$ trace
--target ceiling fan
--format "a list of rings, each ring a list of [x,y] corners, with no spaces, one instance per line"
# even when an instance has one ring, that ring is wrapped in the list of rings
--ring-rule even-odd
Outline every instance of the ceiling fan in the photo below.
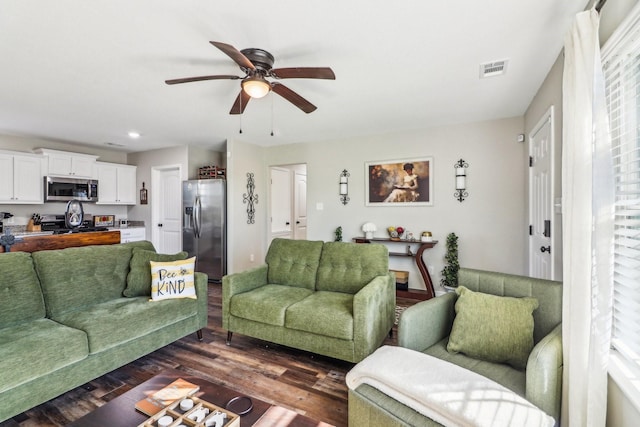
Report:
[[[182,78],[166,80],[165,83],[169,85],[208,80],[241,80],[241,89],[231,109],[229,114],[242,114],[251,98],[262,98],[272,91],[284,98],[306,113],[314,112],[317,107],[295,92],[279,82],[267,80],[268,77],[276,80],[294,78],[328,79],[335,80],[335,73],[328,67],[306,67],[272,68],[275,61],[274,56],[265,50],[257,48],[248,48],[239,51],[231,45],[220,42],[210,41],[211,44],[221,50],[239,65],[241,70],[245,73],[244,77],[233,75],[216,75]]]

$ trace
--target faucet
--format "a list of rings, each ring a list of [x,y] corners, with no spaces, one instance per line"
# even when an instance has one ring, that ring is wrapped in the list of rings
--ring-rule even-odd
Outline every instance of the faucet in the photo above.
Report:
[[[5,219],[13,217],[13,216],[11,213],[7,212],[0,212],[0,234],[3,230],[3,221],[1,220]]]

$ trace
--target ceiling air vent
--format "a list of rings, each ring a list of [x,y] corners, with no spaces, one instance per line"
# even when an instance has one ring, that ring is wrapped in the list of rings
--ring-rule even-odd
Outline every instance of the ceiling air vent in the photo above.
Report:
[[[507,60],[499,60],[495,61],[484,63],[480,65],[480,78],[484,78],[489,77],[501,75],[505,73],[507,66]]]

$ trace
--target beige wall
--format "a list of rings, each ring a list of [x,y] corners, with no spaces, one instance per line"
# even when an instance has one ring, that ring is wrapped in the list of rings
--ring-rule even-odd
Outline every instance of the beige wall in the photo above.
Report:
[[[77,153],[96,155],[100,157],[97,161],[108,162],[127,164],[127,153],[108,148],[101,148],[96,146],[84,145],[32,137],[24,137],[0,134],[0,149],[25,152],[31,152],[36,148],[46,148]]]
[[[265,148],[237,140],[229,139],[227,143],[227,188],[228,192],[227,201],[227,258],[228,272],[233,273],[257,266],[264,262],[266,239],[266,227],[268,214],[267,207],[267,174],[264,161]],[[247,194],[247,173],[254,173],[255,188],[254,193],[258,197],[258,201],[255,205],[255,221],[252,225],[247,223],[248,218],[246,210],[249,205],[243,202],[243,195]]]
[[[180,166],[182,180],[193,179],[197,178],[199,167],[214,165],[220,165],[224,154],[199,147],[179,146],[128,154],[128,163],[137,166],[137,175],[136,180],[138,189],[142,188],[143,181],[150,197],[150,203],[146,205],[137,204],[128,208],[128,216],[129,220],[144,221],[148,240],[152,240],[152,208],[154,201],[151,197],[152,193],[152,184],[151,177],[153,168],[172,166]],[[177,203],[181,203],[179,194]]]
[[[143,181],[148,191],[149,199],[149,204],[145,205],[137,204],[128,208],[128,216],[130,220],[140,221],[144,221],[146,230],[147,240],[152,240],[152,208],[156,202],[152,196],[152,168],[156,167],[173,166],[180,166],[183,181],[188,179],[188,147],[184,146],[179,146],[128,154],[129,163],[137,166],[136,183],[136,188],[141,189]],[[178,202],[181,203],[180,198],[178,194]]]
[[[226,157],[220,152],[214,151],[201,147],[188,146],[188,179],[198,179],[199,168],[206,166],[213,166],[226,167]]]
[[[520,274],[525,274],[525,181],[524,144],[517,142],[517,135],[523,132],[524,125],[522,117],[414,131],[310,144],[297,144],[266,148],[265,166],[307,163],[308,238],[312,240],[333,240],[335,227],[343,227],[343,240],[349,241],[354,237],[363,235],[360,227],[366,222],[374,222],[378,228],[376,236],[386,236],[385,227],[401,225],[416,234],[427,230],[433,233],[438,245],[425,254],[426,263],[434,267],[432,277],[435,284],[439,284],[441,271],[444,266],[445,241],[447,233],[454,232],[459,236],[460,262],[462,266]],[[406,159],[433,156],[434,205],[429,207],[365,207],[365,162]],[[454,198],[454,163],[461,158],[468,162],[467,176],[469,197],[461,203]],[[418,271],[411,259],[393,257],[391,261],[391,268],[410,271],[410,288],[424,288]],[[351,201],[345,206],[339,201],[338,188],[339,173],[344,169],[349,171],[349,194]],[[403,251],[404,247],[395,246],[395,250]]]
[[[127,158],[126,153],[118,151],[74,144],[40,138],[15,136],[0,134],[0,149],[21,152],[31,153],[34,148],[46,148],[77,153],[90,154],[99,156],[99,161],[127,164]],[[33,213],[59,215],[64,214],[65,204],[52,202],[38,205],[0,205],[0,212],[9,212],[15,216],[11,219],[13,225],[26,225],[29,219]],[[86,213],[93,215],[115,215],[118,219],[127,217],[127,206],[115,206],[97,205],[90,202],[82,205]]]

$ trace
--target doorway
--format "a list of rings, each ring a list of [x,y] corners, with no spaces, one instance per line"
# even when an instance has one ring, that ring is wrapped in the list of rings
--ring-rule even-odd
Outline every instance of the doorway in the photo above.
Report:
[[[158,253],[176,253],[182,251],[182,216],[181,212],[182,208],[182,182],[181,169],[180,165],[152,167],[152,177],[151,198],[150,202],[152,210],[151,223],[152,242],[156,248]]]
[[[307,239],[307,164],[294,164],[291,165],[270,166],[270,232],[269,241],[275,238],[284,238],[302,240]]]

